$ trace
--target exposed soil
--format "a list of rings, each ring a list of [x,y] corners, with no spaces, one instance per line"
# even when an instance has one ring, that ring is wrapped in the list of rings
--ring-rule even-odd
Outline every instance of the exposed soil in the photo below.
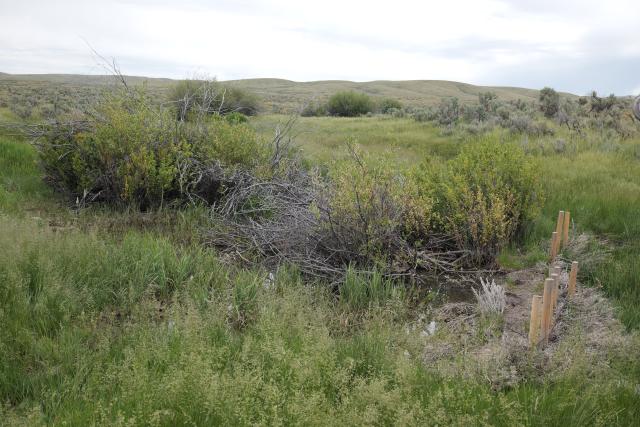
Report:
[[[431,334],[425,324],[426,342],[423,355],[424,364],[436,367],[445,374],[477,377],[478,373],[497,389],[510,386],[526,378],[550,375],[559,370],[567,369],[578,360],[585,361],[595,369],[606,364],[611,350],[622,351],[627,347],[638,344],[637,336],[625,333],[624,328],[615,317],[611,304],[597,289],[584,287],[578,283],[576,295],[568,301],[566,290],[568,279],[567,264],[562,265],[561,285],[554,325],[547,345],[541,345],[534,349],[529,348],[528,339],[532,295],[542,295],[543,282],[548,275],[548,266],[541,264],[533,268],[511,272],[495,279],[497,283],[503,285],[506,291],[506,306],[503,319],[486,319],[478,315],[474,302],[452,302],[439,307],[432,316],[436,332]]]

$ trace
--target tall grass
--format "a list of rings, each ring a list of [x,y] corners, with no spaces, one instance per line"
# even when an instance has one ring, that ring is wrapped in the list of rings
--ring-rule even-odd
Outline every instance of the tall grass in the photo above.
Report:
[[[27,210],[35,210],[46,207],[52,195],[50,188],[46,186],[43,180],[43,175],[38,166],[38,159],[35,150],[26,143],[0,135],[0,182],[0,209],[6,212],[21,213]]]
[[[547,188],[548,199],[542,214],[534,224],[528,237],[528,243],[534,245],[543,239],[548,239],[553,228],[558,210],[570,210],[577,233],[587,232],[607,240],[614,249],[605,262],[585,267],[581,279],[591,284],[600,286],[619,303],[620,318],[628,328],[640,328],[640,261],[640,198],[640,162],[623,151],[619,152],[587,151],[571,156],[544,157],[542,174]]]
[[[293,269],[279,269],[272,282],[262,270],[239,271],[222,263],[212,251],[203,250],[191,236],[202,211],[158,212],[155,219],[93,208],[75,215],[74,227],[49,227],[47,214],[69,215],[42,181],[32,148],[4,137],[0,146],[0,425],[253,425],[257,424],[352,425],[634,425],[640,416],[640,366],[635,353],[612,349],[608,362],[595,367],[580,361],[589,348],[569,347],[573,368],[564,370],[566,359],[557,359],[558,369],[543,378],[536,373],[515,386],[495,388],[481,375],[453,374],[423,360],[426,338],[419,331],[406,327],[413,315],[402,290],[378,276],[351,271],[335,295],[325,288],[306,284]],[[630,329],[640,325],[638,270],[640,221],[638,217],[640,167],[625,147],[612,151],[594,147],[556,156],[541,150],[548,200],[544,211],[527,232],[523,243],[537,254],[552,230],[558,209],[570,210],[579,230],[607,237],[615,249],[610,259],[583,274],[581,279],[602,285],[621,307],[621,318]],[[84,227],[83,214],[92,225]]]
[[[1,217],[0,222],[0,274],[2,278],[0,301],[0,398],[4,404],[1,414],[6,423],[88,425],[152,424],[157,425],[343,424],[476,425],[539,425],[561,422],[571,425],[631,423],[638,414],[638,396],[629,391],[631,386],[615,382],[623,372],[628,375],[628,365],[602,371],[595,380],[577,375],[562,377],[558,383],[530,383],[496,392],[480,377],[449,377],[422,362],[424,339],[418,331],[408,332],[397,316],[402,305],[372,306],[364,301],[392,299],[382,281],[371,296],[361,298],[359,291],[336,301],[326,288],[301,285],[300,277],[291,270],[278,271],[271,286],[264,286],[265,273],[257,271],[236,272],[219,264],[215,256],[196,247],[178,247],[167,240],[147,234],[131,233],[123,240],[107,240],[77,231],[61,233],[38,227],[34,221]],[[335,320],[344,312],[360,313],[355,324],[344,325]],[[361,289],[365,277],[353,275],[346,286]],[[237,313],[243,313],[242,327],[238,328]]]

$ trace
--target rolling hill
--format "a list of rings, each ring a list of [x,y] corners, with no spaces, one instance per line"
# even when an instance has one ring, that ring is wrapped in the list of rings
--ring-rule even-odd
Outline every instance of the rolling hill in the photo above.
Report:
[[[535,101],[538,97],[538,90],[514,87],[480,86],[457,82],[437,80],[387,81],[356,82],[335,80],[327,81],[297,82],[288,80],[271,78],[258,78],[224,81],[231,86],[246,89],[259,95],[265,104],[265,110],[276,112],[293,112],[311,100],[324,100],[337,91],[344,90],[351,90],[363,92],[375,97],[389,97],[398,99],[406,106],[426,106],[435,104],[443,98],[458,97],[462,103],[476,101],[479,92],[493,91],[504,101],[519,99],[526,101]],[[0,85],[23,86],[61,85],[66,86],[103,86],[111,84],[115,81],[112,76],[98,75],[40,74],[28,74],[16,75],[0,73]],[[163,92],[177,81],[165,78],[151,78],[136,76],[125,76],[129,84],[138,85],[145,82],[151,90]],[[569,94],[564,94],[564,96],[576,96]]]

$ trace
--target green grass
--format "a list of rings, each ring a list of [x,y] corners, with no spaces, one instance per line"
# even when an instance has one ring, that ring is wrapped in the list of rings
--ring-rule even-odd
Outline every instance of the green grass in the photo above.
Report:
[[[542,239],[549,238],[559,210],[569,210],[579,232],[588,232],[608,241],[615,249],[605,262],[585,268],[581,278],[589,283],[603,287],[607,294],[613,297],[619,304],[621,321],[629,328],[640,328],[640,261],[640,195],[640,161],[621,152],[588,151],[572,156],[543,157],[543,173],[547,189],[547,200],[543,213],[535,223],[527,240],[534,245]]]
[[[296,144],[301,148],[304,155],[317,162],[326,163],[346,155],[346,143],[350,141],[362,146],[368,153],[383,154],[406,164],[416,163],[427,157],[448,158],[455,156],[460,148],[461,142],[442,135],[441,131],[432,125],[405,118],[378,117],[339,118],[325,117],[300,117],[293,132]],[[275,115],[253,117],[250,122],[264,138],[272,138],[276,126],[286,120],[287,116]]]
[[[44,183],[42,174],[39,169],[37,155],[34,149],[26,143],[14,140],[0,135],[0,168],[2,172],[0,176],[0,209],[6,212],[18,213],[27,211],[36,214],[42,208],[51,204],[52,192]]]
[[[406,327],[417,315],[405,292],[380,278],[351,273],[337,296],[326,288],[306,283],[292,268],[278,270],[274,283],[265,287],[266,271],[230,267],[197,240],[204,216],[202,210],[162,211],[145,214],[94,207],[75,213],[43,183],[34,149],[23,142],[0,137],[0,371],[0,425],[253,425],[257,424],[352,425],[633,425],[640,416],[640,367],[636,351],[612,350],[606,363],[592,367],[581,356],[590,353],[583,342],[568,343],[553,366],[563,367],[571,356],[572,369],[559,369],[542,378],[531,365],[532,374],[518,385],[493,388],[482,375],[453,374],[423,361],[425,338]],[[543,211],[520,245],[503,254],[501,262],[520,268],[541,258],[558,209],[570,210],[579,230],[607,238],[614,249],[613,256],[580,276],[601,285],[618,302],[621,320],[631,329],[638,328],[640,232],[640,168],[637,158],[625,156],[637,142],[627,141],[612,151],[609,144],[577,147],[575,151],[555,155],[545,147],[552,141],[528,141],[542,161],[541,172],[549,194]],[[396,159],[416,164],[425,155],[450,158],[462,143],[473,143],[473,138],[445,138],[435,128],[401,119],[321,119],[302,119],[302,129],[312,129],[307,143],[316,150],[316,160],[330,159],[343,137],[354,136],[365,148],[382,153],[395,144]],[[257,118],[265,130],[275,117]],[[499,141],[508,137],[498,133],[489,136]]]
[[[12,219],[0,216],[0,273],[3,283],[0,298],[0,379],[0,388],[5,422],[12,423],[70,425],[104,424],[215,425],[281,424],[367,424],[464,425],[486,423],[493,425],[592,425],[629,425],[638,415],[638,399],[631,386],[616,382],[619,375],[629,375],[627,365],[606,369],[590,381],[578,372],[548,383],[526,382],[514,388],[496,392],[480,378],[449,377],[422,363],[420,334],[407,333],[399,320],[406,309],[401,300],[380,291],[380,302],[372,305],[350,296],[346,302],[366,311],[353,326],[343,327],[334,321],[346,307],[322,287],[304,286],[294,271],[281,270],[270,288],[261,286],[266,273],[234,270],[222,266],[214,255],[197,247],[180,247],[157,235],[131,232],[122,242],[76,231],[58,234],[29,220]],[[235,321],[237,312],[243,315],[242,325]]]

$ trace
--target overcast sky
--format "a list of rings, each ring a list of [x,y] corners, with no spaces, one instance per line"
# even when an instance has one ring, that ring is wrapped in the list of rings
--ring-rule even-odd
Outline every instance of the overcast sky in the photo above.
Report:
[[[594,89],[601,93],[640,94],[640,0],[445,0],[441,1],[373,0],[256,0],[186,1],[150,0],[106,1],[0,0],[0,71],[11,73],[66,73],[103,74],[88,44],[105,57],[117,59],[124,74],[177,78],[207,75],[221,80],[260,77],[277,77],[300,81],[339,79],[359,81],[381,80],[440,79],[480,84],[539,88],[546,85],[581,95]]]

